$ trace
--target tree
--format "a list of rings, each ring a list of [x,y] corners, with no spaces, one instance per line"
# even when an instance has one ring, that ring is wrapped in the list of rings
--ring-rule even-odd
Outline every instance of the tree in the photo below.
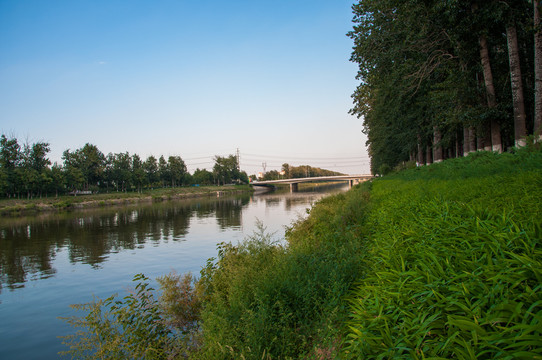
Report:
[[[2,169],[3,187],[3,191],[9,197],[14,196],[17,191],[18,176],[16,169],[20,163],[20,147],[16,138],[8,139],[4,134],[0,138],[0,168]]]
[[[160,180],[157,159],[152,155],[147,158],[143,164],[143,168],[147,177],[147,183],[152,186]]]
[[[218,185],[225,184],[236,182],[248,183],[248,177],[245,171],[240,172],[238,161],[236,155],[230,155],[226,157],[215,156],[215,164],[213,168],[213,175]]]
[[[39,142],[34,144],[25,144],[21,157],[21,165],[17,170],[22,181],[23,189],[27,194],[27,197],[30,198],[38,194],[41,196],[44,191],[46,192],[50,181],[52,181],[49,175],[50,170],[48,167],[51,163],[47,156],[50,150],[49,143]]]
[[[213,184],[213,174],[207,170],[205,169],[201,169],[197,168],[194,172],[193,177],[192,179],[194,184],[209,185]]]
[[[269,170],[271,171],[267,171],[264,175],[263,180],[278,180],[280,177],[280,175],[278,171],[276,170]]]
[[[64,164],[64,168],[76,168],[80,170],[84,179],[84,188],[88,190],[90,186],[99,186],[101,182],[105,182],[104,172],[106,159],[102,152],[94,145],[87,143],[83,147],[72,152],[69,149],[64,151],[63,156]]]
[[[290,165],[288,163],[284,163],[283,165],[282,163],[281,171],[283,171],[285,175],[283,175],[287,178],[291,178],[290,171]]]
[[[535,49],[534,53],[535,59],[535,110],[534,129],[533,133],[538,141],[542,141],[542,31],[540,17],[540,2],[537,0],[533,0],[534,14],[534,45]]]
[[[35,172],[35,190],[41,196],[44,191],[46,192],[49,184],[52,180],[50,176],[50,172],[49,165],[51,165],[51,161],[47,158],[47,154],[50,152],[50,148],[49,143],[39,142],[32,145],[30,150],[29,159],[29,165],[31,169]]]
[[[65,181],[64,178],[64,174],[61,167],[56,163],[52,166],[50,173],[51,182],[49,184],[48,191],[52,192],[53,193],[58,197],[59,193],[63,192],[64,190],[64,185]]]
[[[32,160],[31,147],[29,144],[25,144],[21,156],[22,160],[21,162],[21,166],[16,169],[22,184],[22,190],[27,193],[27,198],[31,198],[33,192],[37,186],[38,176],[39,175],[37,171],[33,169],[32,164]]]
[[[132,157],[132,177],[134,184],[137,188],[138,192],[141,192],[143,185],[147,184],[147,177],[145,171],[143,167],[143,164],[140,158],[136,153]]]
[[[510,67],[510,71],[514,116],[514,136],[516,146],[525,146],[525,137],[527,136],[526,125],[526,120],[525,105],[522,80],[517,33],[515,25],[512,24],[507,26],[506,30],[507,38]]]
[[[67,188],[72,191],[78,191],[85,182],[84,176],[82,172],[79,168],[75,167],[64,167],[64,175],[63,177]]]
[[[159,177],[163,187],[170,182],[171,178],[170,172],[168,166],[168,165],[164,157],[165,156],[160,156],[158,163],[158,165]]]
[[[187,172],[186,166],[184,162],[180,156],[170,156],[168,159],[168,166],[171,182],[172,187],[182,185],[184,177]]]
[[[479,36],[480,48],[480,55],[483,71],[485,86],[487,94],[487,103],[489,108],[493,109],[497,107],[496,94],[494,84],[488,45],[486,36],[483,34]],[[502,152],[502,146],[500,125],[496,119],[492,118],[490,123],[491,143],[491,150],[498,152]]]
[[[130,154],[127,152],[123,153],[119,153],[115,154],[112,160],[112,175],[114,183],[118,191],[123,191],[125,192],[131,187],[133,179],[132,176],[132,160]]]
[[[350,113],[363,119],[363,131],[367,134],[372,173],[378,173],[382,169],[391,169],[400,163],[416,157],[419,164],[435,161],[482,149],[500,151],[511,145],[514,140],[514,122],[521,138],[529,130],[535,107],[533,93],[535,68],[532,53],[532,9],[520,0],[487,1],[479,0],[430,1],[364,0],[353,5],[354,26],[349,35],[354,42],[354,50],[350,60],[358,64],[357,78],[360,82],[352,97],[355,103]],[[515,109],[515,122],[511,109]]]
[[[98,186],[104,178],[103,174],[105,163],[105,156],[96,146],[89,143],[86,143],[83,148],[79,150],[80,154],[81,165],[81,169],[85,177],[87,185],[87,189],[91,185]]]

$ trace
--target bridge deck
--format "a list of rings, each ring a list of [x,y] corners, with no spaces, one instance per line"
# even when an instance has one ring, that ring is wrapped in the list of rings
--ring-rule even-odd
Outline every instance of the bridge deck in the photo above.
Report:
[[[338,181],[361,180],[366,180],[374,178],[372,175],[340,175],[338,176],[333,176],[311,177],[304,178],[284,179],[277,180],[259,181],[249,183],[255,186],[263,186],[277,184],[295,184],[307,182],[333,181]]]

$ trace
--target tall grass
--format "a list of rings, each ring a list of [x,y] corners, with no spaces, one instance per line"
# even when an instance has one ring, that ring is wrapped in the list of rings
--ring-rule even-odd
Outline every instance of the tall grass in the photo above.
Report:
[[[366,275],[356,286],[350,298],[351,312],[344,356],[352,358],[406,358],[413,359],[436,358],[479,359],[510,358],[542,358],[542,352],[542,152],[524,152],[514,154],[479,153],[462,160],[456,160],[421,169],[412,170],[375,182],[371,194],[372,211],[365,225],[371,229]]]
[[[346,306],[341,300],[347,293],[352,283],[361,273],[362,266],[359,260],[362,248],[356,223],[344,213],[335,211],[341,208],[363,212],[363,202],[348,200],[343,194],[323,200],[313,209],[309,220],[297,223],[289,232],[287,246],[273,244],[263,230],[253,238],[235,246],[230,244],[221,246],[218,261],[210,264],[202,273],[201,284],[206,284],[207,295],[202,316],[202,328],[203,346],[192,357],[206,359],[283,359],[316,356],[330,357],[338,351],[340,323],[346,319]]]

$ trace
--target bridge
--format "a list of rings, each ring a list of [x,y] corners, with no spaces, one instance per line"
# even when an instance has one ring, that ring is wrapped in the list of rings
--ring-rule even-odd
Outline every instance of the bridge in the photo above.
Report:
[[[298,192],[298,183],[313,182],[342,181],[348,181],[350,187],[358,183],[372,179],[374,175],[339,175],[337,176],[331,176],[309,177],[304,178],[282,179],[277,180],[257,181],[251,182],[250,185],[255,186],[269,187],[278,184],[290,184],[290,192]]]

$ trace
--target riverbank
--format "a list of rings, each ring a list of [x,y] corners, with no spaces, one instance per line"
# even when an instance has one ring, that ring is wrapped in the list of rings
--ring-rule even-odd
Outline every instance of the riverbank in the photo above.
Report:
[[[349,192],[325,198],[312,207],[308,218],[293,225],[286,234],[287,244],[275,243],[262,226],[259,233],[239,244],[220,244],[217,259],[210,259],[193,287],[186,278],[167,276],[161,281],[163,297],[156,303],[171,326],[154,338],[153,350],[160,348],[161,354],[184,353],[195,359],[286,359],[461,358],[465,359],[534,358],[541,356],[542,285],[542,149],[522,149],[514,153],[498,154],[482,152],[432,165],[408,170],[356,186]],[[103,305],[97,304],[86,320],[93,325],[93,334],[107,333],[109,325],[94,322]],[[131,349],[132,333],[120,334],[111,345],[117,350],[119,342]],[[115,304],[115,311],[134,311],[133,302]],[[132,358],[140,356],[149,348],[139,348],[143,353],[131,353]],[[175,337],[180,328],[184,335]]]
[[[202,310],[203,345],[194,358],[218,359],[235,358],[260,359],[265,354],[272,358],[311,358],[324,359],[347,358],[474,358],[533,357],[542,354],[541,332],[542,304],[542,153],[540,149],[523,149],[514,153],[499,154],[481,152],[426,167],[412,169],[356,187],[347,193],[324,199],[313,208],[308,219],[295,225],[287,236],[288,248],[274,247],[260,240],[223,248],[216,267],[202,271],[204,288],[207,295]]]
[[[25,199],[0,199],[0,215],[8,216],[9,215],[17,216],[23,213],[41,212],[88,208],[114,206],[144,202],[177,200],[201,197],[214,197],[254,192],[250,185],[236,185],[234,186],[212,186],[184,187],[146,190],[140,193],[134,192],[116,192],[87,195],[73,196],[64,196],[43,198]]]

